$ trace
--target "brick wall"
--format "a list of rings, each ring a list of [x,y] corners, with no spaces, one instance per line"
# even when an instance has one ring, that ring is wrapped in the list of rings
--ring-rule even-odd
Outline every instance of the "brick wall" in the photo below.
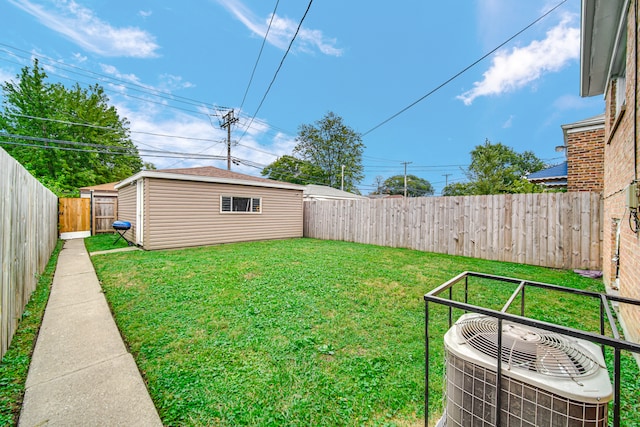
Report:
[[[603,191],[604,203],[604,224],[612,224],[615,219],[620,219],[620,255],[619,288],[621,296],[640,299],[640,236],[632,231],[629,225],[629,210],[626,206],[625,190],[636,177],[636,163],[638,159],[638,137],[634,138],[634,120],[640,116],[634,106],[636,85],[630,76],[635,76],[637,67],[634,63],[635,45],[633,5],[629,8],[627,46],[626,77],[628,75],[626,89],[626,108],[616,112],[616,84],[615,80],[610,83],[605,94],[606,106],[605,110],[604,181]],[[605,283],[612,285],[615,279],[615,269],[611,260],[615,254],[615,232],[606,232],[606,225],[603,246],[603,270]],[[640,309],[622,304],[620,308],[628,338],[640,343]],[[640,100],[640,91],[637,96]]]
[[[604,126],[597,129],[593,129],[568,133],[566,142],[567,146],[567,191],[571,192],[580,191],[586,191],[599,192],[603,191],[604,159],[605,131]]]

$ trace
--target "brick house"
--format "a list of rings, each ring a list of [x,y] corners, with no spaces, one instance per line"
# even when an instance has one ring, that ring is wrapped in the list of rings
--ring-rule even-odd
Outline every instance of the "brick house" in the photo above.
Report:
[[[571,192],[580,191],[603,192],[605,129],[605,116],[603,114],[574,123],[562,125],[567,161],[567,191]]]
[[[638,0],[582,0],[580,96],[605,96],[604,142],[603,219],[604,223],[603,250],[603,269],[605,285],[619,289],[621,296],[640,299],[640,236],[636,220],[638,195],[635,184],[638,179],[639,144],[638,139],[638,51]],[[628,339],[640,342],[640,309],[620,304],[621,319]]]
[[[583,191],[596,192],[603,192],[604,162],[604,124],[605,116],[603,114],[573,123],[562,125],[564,140],[563,147],[567,157],[567,161],[527,175],[526,179],[533,183],[541,185],[549,189],[565,189],[569,192],[579,192]]]

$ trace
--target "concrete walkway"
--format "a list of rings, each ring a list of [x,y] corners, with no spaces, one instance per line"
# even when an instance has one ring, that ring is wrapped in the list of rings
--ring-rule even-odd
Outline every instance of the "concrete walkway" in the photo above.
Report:
[[[26,390],[19,422],[19,427],[53,426],[162,426],[161,422],[132,356],[127,350],[113,319],[82,239],[66,240],[59,257],[50,296],[36,344],[26,383]]]

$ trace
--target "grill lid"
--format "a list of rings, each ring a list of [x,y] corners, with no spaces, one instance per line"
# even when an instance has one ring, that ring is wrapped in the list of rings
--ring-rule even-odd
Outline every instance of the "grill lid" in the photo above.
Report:
[[[119,220],[118,221],[114,221],[112,224],[112,227],[117,230],[128,230],[131,228],[131,224],[129,221],[125,221]]]

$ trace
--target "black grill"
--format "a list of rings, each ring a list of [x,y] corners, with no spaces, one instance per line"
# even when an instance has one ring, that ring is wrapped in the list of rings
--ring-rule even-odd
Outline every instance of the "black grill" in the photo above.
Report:
[[[126,241],[129,246],[133,246],[133,242],[129,241],[125,236],[125,234],[131,227],[131,223],[128,221],[116,221],[112,223],[113,230],[114,229],[119,234],[118,238],[114,241],[114,245],[118,240],[122,239]]]

